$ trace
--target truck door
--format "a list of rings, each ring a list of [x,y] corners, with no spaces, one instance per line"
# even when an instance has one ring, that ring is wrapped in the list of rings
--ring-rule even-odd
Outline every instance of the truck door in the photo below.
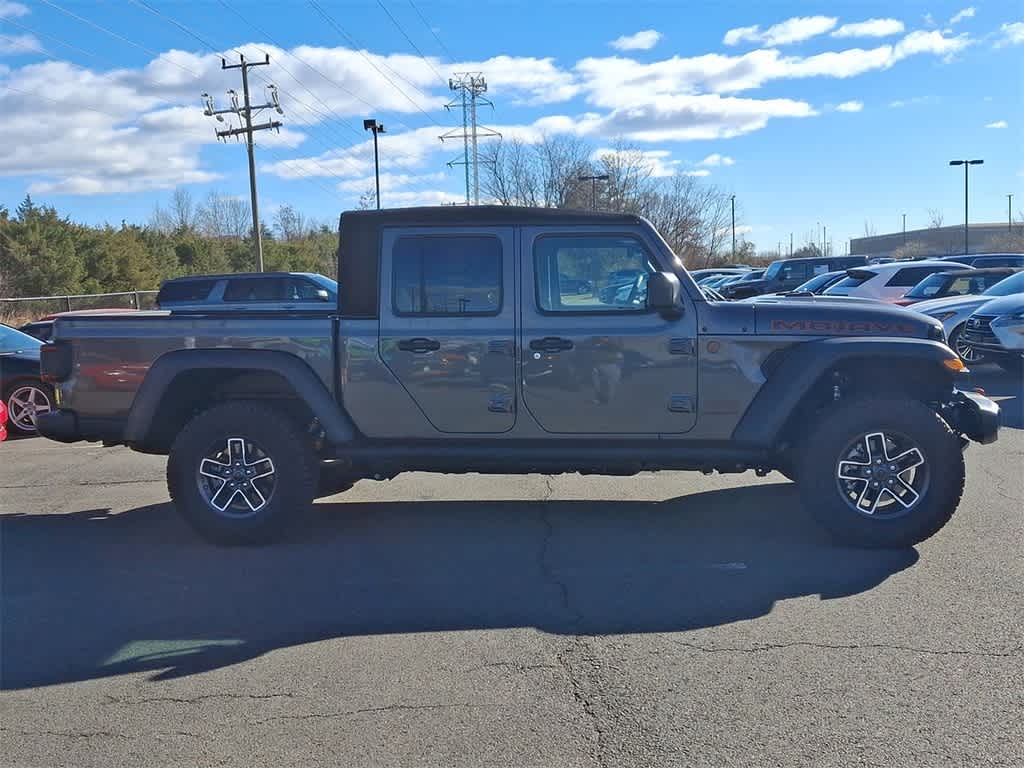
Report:
[[[684,291],[683,316],[669,319],[647,308],[646,286],[649,273],[669,268],[659,261],[658,251],[639,233],[617,233],[533,228],[521,230],[521,316],[520,341],[525,409],[544,430],[555,433],[659,434],[684,432],[692,428],[697,416],[696,320],[694,306]]]
[[[385,230],[382,238],[379,355],[434,427],[442,433],[499,433],[512,429],[516,418],[515,377],[515,268],[513,229],[436,228],[399,228]]]

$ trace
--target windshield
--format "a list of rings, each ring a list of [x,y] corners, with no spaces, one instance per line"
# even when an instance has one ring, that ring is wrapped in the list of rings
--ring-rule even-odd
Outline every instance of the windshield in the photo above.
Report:
[[[838,279],[838,273],[827,273],[815,276],[793,290],[796,292],[806,292],[813,293],[827,286]]]
[[[37,339],[8,326],[0,326],[0,353],[11,353],[26,350],[32,350],[37,349],[44,343]]]
[[[1003,279],[985,291],[982,295],[989,296],[1005,296],[1017,293],[1024,293],[1024,272],[1019,272]]]
[[[785,263],[784,261],[775,261],[768,267],[763,276],[767,280],[775,280],[782,269]]]
[[[943,295],[948,285],[953,279],[952,277],[941,273],[935,273],[925,278],[904,295],[911,298],[926,298],[937,297]]]

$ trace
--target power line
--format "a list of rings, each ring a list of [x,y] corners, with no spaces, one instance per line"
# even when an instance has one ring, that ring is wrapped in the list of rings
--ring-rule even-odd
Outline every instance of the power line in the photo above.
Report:
[[[355,39],[346,31],[314,0],[306,1],[340,34],[352,45],[359,55],[371,65],[381,76],[434,125],[439,125],[435,119],[428,113],[385,73],[377,63],[370,58]],[[419,90],[413,84],[406,82],[413,88]],[[405,80],[395,73],[398,78]]]
[[[443,50],[450,60],[455,61],[456,58],[447,47],[435,31],[433,27],[412,0],[408,0],[409,4],[434,38],[442,50]]]
[[[381,0],[376,0],[377,4],[385,13],[406,40],[413,48],[424,62],[431,68],[441,82],[443,83],[447,80],[433,65],[407,33],[395,17]]]
[[[3,21],[6,24],[11,24],[33,35],[51,40],[62,46],[76,51],[88,57],[103,61],[113,66],[119,66],[111,60],[85,50],[52,35],[35,30],[14,20],[6,17]],[[52,55],[48,52],[38,49],[40,52]]]
[[[4,83],[0,87],[27,97],[41,99],[60,106],[66,106],[66,101],[62,101],[35,93],[22,90],[8,84]],[[112,113],[89,106],[76,104],[75,107],[105,115],[114,119],[122,123],[126,120],[125,116],[119,116]]]

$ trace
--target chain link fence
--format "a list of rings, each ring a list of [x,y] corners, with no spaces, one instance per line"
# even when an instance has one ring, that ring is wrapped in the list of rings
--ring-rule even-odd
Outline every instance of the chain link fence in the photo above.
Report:
[[[0,322],[10,325],[16,326],[57,313],[77,310],[119,308],[124,309],[153,309],[157,290],[74,295],[10,298],[0,298]]]

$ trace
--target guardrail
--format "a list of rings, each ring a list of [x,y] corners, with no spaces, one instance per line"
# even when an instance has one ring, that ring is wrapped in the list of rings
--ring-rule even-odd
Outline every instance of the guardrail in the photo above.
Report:
[[[145,309],[154,307],[157,291],[153,290],[87,294],[7,298],[0,298],[0,320],[12,324],[17,321],[22,323],[60,312],[89,309],[122,308],[131,309]]]

